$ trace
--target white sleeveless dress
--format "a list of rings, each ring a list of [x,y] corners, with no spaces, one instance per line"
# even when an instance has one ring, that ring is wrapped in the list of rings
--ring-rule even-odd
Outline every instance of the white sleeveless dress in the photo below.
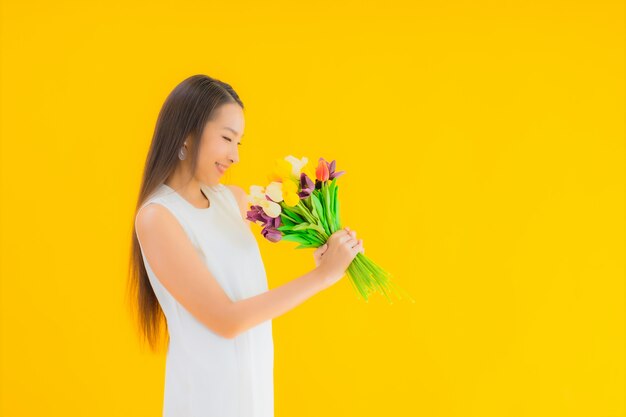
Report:
[[[274,396],[273,381],[274,353],[272,333],[272,321],[268,320],[230,339],[219,336],[196,319],[166,289],[155,275],[147,261],[142,249],[142,256],[153,289],[166,317],[170,339],[167,352],[163,406],[163,417],[274,417]],[[163,205],[176,217],[208,268],[230,298],[235,301],[254,296],[268,290],[266,274],[258,246],[246,220],[242,218],[240,209],[232,191],[224,184],[201,186],[211,205],[203,209],[195,207],[167,185],[162,184],[143,204],[140,209],[151,202]]]

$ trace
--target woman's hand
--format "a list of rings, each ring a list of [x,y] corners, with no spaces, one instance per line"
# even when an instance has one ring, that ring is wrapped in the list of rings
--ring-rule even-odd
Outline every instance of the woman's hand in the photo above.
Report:
[[[336,232],[329,238],[328,242],[318,248],[314,252],[314,258],[317,269],[323,262],[327,266],[332,265],[329,270],[332,277],[331,280],[333,284],[337,279],[342,277],[347,266],[358,252],[364,253],[364,249],[362,245],[363,241],[362,239],[356,240],[356,232],[351,230],[347,227]],[[340,246],[345,246],[345,251],[343,263],[347,262],[344,268],[340,266],[338,271],[335,267],[337,262],[342,263],[339,259],[343,255],[337,254],[338,242]],[[334,242],[333,249],[332,259],[323,259],[324,255],[328,250],[329,242]],[[338,239],[337,238],[342,235],[346,235],[350,237],[347,239]],[[356,250],[356,252],[350,253],[349,247]],[[338,240],[344,241],[340,244]],[[341,276],[337,277],[338,273]]]
[[[321,258],[326,251],[328,247],[328,246],[327,242],[325,244],[319,247],[314,251],[313,256],[314,256],[315,266],[318,267],[320,263],[321,259]]]
[[[314,255],[315,267],[319,266],[322,257],[327,250],[328,248],[328,243],[325,243],[325,244],[319,247],[315,250],[313,254]],[[356,232],[354,231],[350,231],[349,227],[345,227],[344,229],[348,231],[354,237],[356,237]],[[363,248],[359,251],[364,254],[364,248]],[[363,239],[359,239],[358,243],[362,243]]]

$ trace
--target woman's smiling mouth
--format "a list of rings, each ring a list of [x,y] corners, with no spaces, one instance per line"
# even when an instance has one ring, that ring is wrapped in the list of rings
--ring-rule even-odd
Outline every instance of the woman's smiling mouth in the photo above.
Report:
[[[216,162],[216,164],[217,168],[220,173],[220,174],[224,174],[227,168],[227,167],[224,166]]]

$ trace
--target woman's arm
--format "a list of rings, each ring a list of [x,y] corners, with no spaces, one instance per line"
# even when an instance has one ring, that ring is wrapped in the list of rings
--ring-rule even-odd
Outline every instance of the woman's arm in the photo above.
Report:
[[[168,292],[194,316],[208,328],[223,337],[232,338],[258,324],[278,316],[292,309],[320,291],[329,286],[328,275],[318,268],[281,286],[252,297],[235,302],[231,300],[201,259],[179,223],[169,210],[161,205],[152,203],[143,207],[136,216],[136,232],[145,256],[153,271]]]
[[[309,298],[328,287],[325,273],[318,267],[303,275],[278,287],[252,297],[235,302],[232,308],[231,337],[235,337],[239,334],[265,321],[279,316],[298,306]]]
[[[265,321],[281,315],[301,304],[309,298],[327,287],[325,280],[325,274],[318,267],[309,272],[276,288],[246,299],[236,302],[233,308],[233,324],[232,331],[235,336]],[[246,218],[246,212],[248,208],[247,195],[243,189],[236,185],[231,184],[227,187],[232,191],[239,205],[240,210],[245,221],[251,223]]]

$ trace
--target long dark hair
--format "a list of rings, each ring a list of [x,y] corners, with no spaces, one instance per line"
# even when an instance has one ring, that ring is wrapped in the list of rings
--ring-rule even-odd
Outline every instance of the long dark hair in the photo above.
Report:
[[[231,85],[202,74],[189,77],[176,86],[166,99],[159,113],[149,150],[146,158],[141,185],[133,219],[132,234],[132,243],[128,273],[126,299],[141,339],[154,353],[162,346],[159,342],[169,343],[169,333],[161,331],[164,325],[167,331],[167,323],[163,312],[149,281],[136,233],[134,220],[139,209],[145,200],[176,168],[179,162],[178,151],[188,137],[188,157],[191,163],[191,172],[195,172],[201,143],[200,139],[207,122],[211,121],[217,109],[222,105],[228,103],[238,103],[243,110],[243,104]]]

